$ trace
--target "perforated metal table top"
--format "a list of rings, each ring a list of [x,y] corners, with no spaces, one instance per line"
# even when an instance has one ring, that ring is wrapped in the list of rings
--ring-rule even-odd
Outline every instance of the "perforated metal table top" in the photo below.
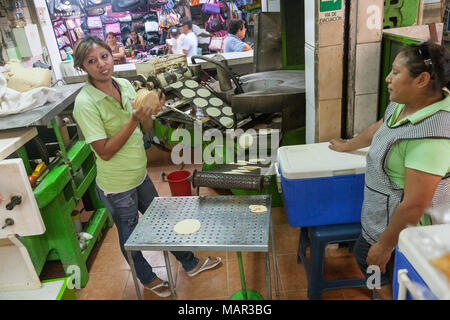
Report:
[[[153,200],[124,246],[126,250],[182,251],[186,250],[199,251],[243,251],[268,252],[269,230],[271,215],[271,195],[261,195],[239,196],[231,195],[229,196],[201,196],[179,197],[158,197]],[[198,219],[201,223],[201,229],[192,235],[179,235],[173,230],[174,224],[185,219]],[[263,205],[267,207],[267,212],[263,214],[257,214],[251,213],[249,208],[251,204]]]

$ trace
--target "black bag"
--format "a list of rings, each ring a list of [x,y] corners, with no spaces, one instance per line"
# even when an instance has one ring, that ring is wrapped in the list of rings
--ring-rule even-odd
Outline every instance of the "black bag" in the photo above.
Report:
[[[85,0],[84,8],[86,9],[98,7],[103,7],[109,4],[109,0]]]
[[[147,0],[111,0],[112,10],[114,12],[120,12],[129,11],[130,13],[141,12],[146,12],[148,11]]]
[[[146,14],[143,17],[144,22],[151,21],[158,21],[158,16],[156,12],[150,12]]]
[[[132,29],[131,22],[120,22],[120,26],[121,32],[122,34],[127,33],[129,34],[130,33]]]
[[[144,39],[145,38],[147,42],[152,43],[154,45],[159,45],[160,43],[160,37],[159,33],[155,32],[149,32],[144,35]]]

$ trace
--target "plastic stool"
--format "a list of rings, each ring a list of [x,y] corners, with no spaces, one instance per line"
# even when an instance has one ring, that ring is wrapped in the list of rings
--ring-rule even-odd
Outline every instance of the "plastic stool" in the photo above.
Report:
[[[305,269],[308,282],[308,299],[321,299],[323,291],[329,289],[349,288],[366,286],[366,278],[358,278],[338,280],[331,281],[325,280],[323,276],[325,249],[328,244],[356,241],[361,233],[361,227],[360,223],[354,223],[350,224],[342,224],[301,228],[297,260],[297,264],[301,260]],[[310,265],[307,264],[306,257],[306,248],[310,245]]]

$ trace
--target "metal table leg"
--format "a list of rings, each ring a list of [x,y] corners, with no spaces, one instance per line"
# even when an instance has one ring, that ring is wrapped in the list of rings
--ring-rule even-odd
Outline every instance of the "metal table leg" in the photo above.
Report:
[[[170,262],[168,254],[168,251],[164,251],[163,250],[166,267],[168,278],[169,284],[171,291],[171,297],[174,301],[176,298],[175,288],[172,276]]]
[[[133,260],[131,255],[131,251],[127,250],[126,252],[127,252],[128,261],[132,272],[133,279],[135,286],[137,296],[139,300],[142,300],[142,296],[139,288],[139,284],[137,279],[136,272]]]
[[[269,229],[270,227],[270,234],[272,245],[272,252],[273,262],[274,276],[275,290],[276,296],[278,300],[280,299],[278,281],[277,261],[276,256],[275,241],[274,234],[274,230],[273,225],[271,220],[270,224]]]
[[[266,280],[266,284],[267,296],[268,300],[271,300],[272,298],[271,278],[270,271],[270,261],[268,252],[265,252],[264,254],[265,258],[265,262]]]

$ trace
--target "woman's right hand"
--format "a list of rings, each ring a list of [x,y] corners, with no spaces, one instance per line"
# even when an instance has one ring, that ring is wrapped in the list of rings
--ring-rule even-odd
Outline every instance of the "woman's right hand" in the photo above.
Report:
[[[351,149],[349,146],[348,140],[340,138],[336,138],[338,139],[332,139],[330,142],[329,148],[333,150],[338,152],[342,152],[351,151]]]
[[[146,120],[150,118],[152,114],[152,109],[150,108],[141,108],[137,109],[133,109],[132,118],[133,121],[140,122]]]

